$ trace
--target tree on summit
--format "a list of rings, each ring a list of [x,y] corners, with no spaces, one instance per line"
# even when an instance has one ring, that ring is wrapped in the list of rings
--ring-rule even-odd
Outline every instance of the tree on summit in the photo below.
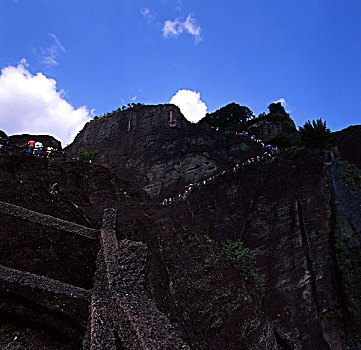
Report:
[[[282,102],[274,102],[276,103],[272,103],[268,106],[269,112],[269,114],[274,114],[283,115],[289,117],[289,115],[285,110],[281,103]]]
[[[222,130],[238,131],[242,129],[242,125],[249,120],[255,117],[253,113],[249,108],[245,106],[241,106],[233,102],[219,109],[212,113],[207,113],[204,119],[204,121],[213,127],[217,127]]]
[[[304,125],[304,126],[299,128],[300,134],[301,134],[300,138],[300,142],[302,146],[309,147],[323,148],[327,149],[331,148],[331,140],[330,136],[331,132],[329,128],[328,129],[326,125],[326,121],[323,122],[321,118],[313,121],[308,120]]]

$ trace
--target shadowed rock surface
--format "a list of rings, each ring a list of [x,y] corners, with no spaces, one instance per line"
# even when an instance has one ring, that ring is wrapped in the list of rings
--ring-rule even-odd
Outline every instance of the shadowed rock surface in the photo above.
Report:
[[[174,330],[191,349],[326,349],[337,350],[360,349],[360,291],[361,191],[350,186],[342,175],[349,170],[337,158],[346,159],[348,143],[343,141],[342,133],[355,144],[358,127],[337,132],[336,162],[327,151],[305,149],[281,153],[273,159],[241,167],[237,171],[220,176],[211,183],[193,190],[188,200],[165,207],[158,206],[159,198],[174,196],[183,191],[184,185],[207,178],[263,152],[262,148],[247,138],[221,134],[213,130],[188,123],[174,105],[137,107],[88,124],[66,151],[72,157],[77,157],[80,149],[99,150],[98,162],[132,183],[122,180],[103,167],[79,162],[74,159],[45,159],[22,155],[0,155],[0,200],[100,230],[104,208],[115,208],[119,213],[116,233],[120,251],[130,256],[123,259],[124,271],[135,271],[132,278],[119,281],[133,285],[134,296],[118,295],[130,307],[139,295],[154,303],[159,311],[169,319]],[[0,264],[26,269],[79,286],[100,288],[97,301],[98,310],[112,308],[102,299],[105,294],[101,272],[107,267],[91,253],[91,243],[76,243],[76,254],[68,246],[69,258],[79,259],[78,254],[85,248],[84,262],[87,267],[95,265],[98,270],[89,270],[88,277],[81,282],[64,268],[56,271],[44,262],[48,254],[54,261],[61,252],[47,242],[47,250],[37,253],[37,244],[30,246],[38,260],[29,252],[30,265],[14,260],[8,252]],[[245,281],[241,271],[225,257],[220,244],[228,239],[242,239],[247,247],[254,249],[259,273],[263,280],[263,286]],[[38,339],[39,348],[47,341],[54,350],[59,342],[49,330],[24,328],[18,317],[14,322],[2,323],[0,337],[4,344],[9,344],[15,329],[23,339]],[[84,317],[77,323],[82,331],[72,337],[70,330],[60,342],[64,348],[78,348],[81,336],[85,349],[89,341],[89,329],[84,330]],[[97,333],[122,348],[121,334],[108,334],[105,327],[117,321],[113,310],[106,319],[99,318]],[[2,234],[8,235],[8,226],[14,222],[18,230],[11,231],[11,237],[25,234],[17,218],[1,227]],[[49,186],[56,181],[60,184],[60,195],[56,199],[49,194]],[[132,185],[143,187],[155,200],[155,204],[151,197]],[[15,301],[8,298],[3,304],[5,309]],[[2,244],[5,251],[12,238],[7,238]],[[177,126],[169,126],[171,112]],[[141,266],[143,277],[132,266]],[[46,242],[48,238],[44,229],[41,240]],[[133,315],[141,311],[138,301]],[[81,258],[76,268],[82,273]],[[350,160],[357,164],[357,153]],[[14,247],[21,247],[21,236]],[[71,343],[65,339],[77,339],[78,343]],[[49,229],[52,241],[57,236]],[[144,310],[152,310],[151,306],[144,305]]]
[[[361,142],[360,144],[361,136],[361,128],[360,124],[355,126],[351,126],[338,132],[332,133],[332,139],[335,144],[336,148],[336,152],[340,157],[341,159],[349,161],[354,164],[361,170]]]
[[[331,258],[337,248],[330,230],[332,217],[330,212],[331,198],[328,170],[322,159],[311,151],[300,151],[292,153],[285,153],[261,165],[257,164],[244,168],[234,175],[223,175],[209,188],[196,190],[190,197],[188,201],[172,208],[167,208],[169,215],[188,222],[194,228],[206,230],[208,236],[221,241],[228,239],[241,239],[250,247],[256,251],[257,265],[264,280],[264,290],[262,294],[262,309],[267,319],[272,321],[280,340],[279,344],[288,344],[286,348],[307,349],[333,349],[356,348],[360,346],[358,339],[359,335],[358,316],[352,320],[345,314],[342,282],[336,278],[339,261]],[[352,286],[354,299],[361,300],[354,293],[359,290],[359,269],[355,267],[354,275],[348,283]],[[356,202],[354,208],[356,215],[361,216],[360,206]],[[351,260],[358,266],[360,261],[358,252]],[[360,251],[360,242],[353,241],[356,251]],[[357,237],[360,237],[360,229],[356,227]],[[347,208],[343,208],[342,213],[347,212]]]
[[[249,127],[247,131],[252,135],[254,135],[258,138],[263,139],[261,140],[266,140],[277,133],[285,133],[293,136],[294,139],[296,139],[298,132],[294,123],[291,119],[290,120],[270,122],[264,120],[256,123]]]
[[[112,117],[98,120],[88,124],[84,128],[77,136],[72,144],[66,148],[66,153],[72,157],[79,157],[79,149],[99,151],[96,162],[116,172],[119,177],[130,181],[142,188],[153,197],[162,198],[166,196],[175,195],[184,190],[184,185],[201,179],[205,179],[225,169],[232,167],[241,160],[262,153],[262,148],[247,139],[240,142],[240,138],[234,135],[226,135],[216,132],[210,127],[193,124],[187,121],[180,112],[179,108],[173,105],[150,106],[136,107],[125,111],[119,112]],[[170,113],[174,124],[170,126]]]
[[[43,143],[44,149],[47,147],[51,147],[55,148],[59,150],[62,149],[61,144],[62,143],[53,137],[48,135],[34,135],[24,134],[21,134],[17,135],[11,135],[9,138],[10,144],[14,146],[20,146],[27,145],[27,141],[34,140],[35,142],[39,142]]]
[[[7,138],[7,135],[4,131],[0,130],[0,138],[5,139]]]
[[[103,209],[108,207],[117,208],[119,212],[118,229],[118,238],[144,242],[148,250],[145,268],[145,292],[156,304],[158,309],[168,317],[175,329],[192,349],[222,349],[226,348],[273,349],[275,345],[275,337],[271,326],[261,313],[255,292],[246,285],[239,273],[223,255],[216,242],[166,217],[158,221],[153,219],[150,211],[152,204],[146,194],[135,189],[103,168],[71,160],[37,158],[25,155],[0,155],[1,179],[0,200],[15,204],[66,220],[96,228],[100,227]],[[9,224],[1,228],[1,235],[19,239],[15,246],[10,246],[13,242],[3,241],[3,249],[6,254],[0,263],[60,280],[79,285],[78,278],[87,283],[80,263],[71,262],[71,251],[81,255],[83,246],[88,256],[91,251],[86,244],[79,242],[71,244],[68,237],[63,236],[64,241],[52,242],[59,234],[47,229],[42,230],[42,236],[33,235],[31,239],[37,239],[44,249],[39,250],[38,245],[23,245],[21,239],[28,231],[27,226],[18,219],[7,218]],[[48,330],[41,321],[36,329],[31,328],[30,316],[37,320],[40,307],[37,297],[29,295],[34,307],[21,313],[15,318],[3,318],[2,327],[3,331],[1,340],[12,350],[20,343],[10,341],[15,329],[19,340],[33,342],[36,347],[60,348],[79,348],[79,336],[86,337],[84,316],[80,321],[82,332],[77,335],[75,344],[68,334],[60,339],[53,336],[54,330],[58,329],[56,323]],[[9,313],[10,300],[16,306],[19,299],[7,294],[3,306],[3,312]],[[59,197],[55,198],[48,193],[49,185],[55,181],[60,185]],[[12,258],[11,251],[21,252],[28,249],[28,255],[25,260]],[[83,262],[90,268],[96,261],[90,256],[89,262],[83,255]],[[70,243],[70,247],[61,247],[66,242]],[[10,220],[15,229],[9,229]],[[61,257],[63,249],[67,256]]]

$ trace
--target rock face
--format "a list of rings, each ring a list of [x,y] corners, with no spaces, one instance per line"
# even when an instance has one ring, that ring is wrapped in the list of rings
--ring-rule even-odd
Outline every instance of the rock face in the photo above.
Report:
[[[0,140],[2,138],[6,139],[7,137],[7,135],[4,131],[0,130]]]
[[[34,141],[43,143],[44,147],[52,147],[57,149],[60,150],[62,149],[61,144],[61,142],[57,140],[52,136],[46,135],[37,135],[22,134],[18,135],[13,135],[9,137],[10,144],[13,146],[19,146],[26,145],[29,140],[34,140]]]
[[[361,284],[361,251],[360,247],[361,225],[361,190],[360,186],[353,186],[345,174],[349,173],[350,166],[342,162],[338,162],[330,165],[328,169],[330,177],[331,196],[330,209],[329,235],[333,248],[332,255],[336,272],[336,276],[339,286],[339,296],[345,321],[345,335],[358,334],[358,342],[354,341],[353,348],[360,348],[361,330],[360,326],[361,322],[361,300],[360,296]]]
[[[140,295],[156,305],[157,310],[167,318],[184,343],[192,349],[264,349],[331,350],[360,349],[361,300],[360,296],[361,186],[358,181],[359,170],[340,160],[349,160],[358,165],[358,153],[350,151],[356,144],[360,126],[335,133],[337,148],[335,154],[309,149],[283,152],[272,159],[252,163],[220,176],[208,184],[194,189],[188,199],[166,207],[158,206],[159,198],[174,196],[183,190],[185,185],[219,173],[250,157],[263,153],[262,147],[245,137],[220,134],[211,129],[188,123],[174,105],[137,107],[88,124],[66,150],[68,156],[76,158],[80,149],[100,151],[97,162],[107,167],[82,163],[74,159],[43,159],[21,154],[0,155],[0,200],[100,230],[104,208],[115,208],[119,214],[116,233],[121,255],[117,260],[128,271],[135,271],[131,276],[113,272],[122,287],[117,296],[137,314],[141,314],[140,302],[131,303]],[[35,222],[26,227],[16,220],[3,216],[0,232],[7,236],[2,242],[0,262],[5,268],[20,269],[70,283],[78,288],[96,288],[104,283],[95,271],[110,268],[95,261],[94,247],[80,242],[64,242],[51,231],[39,230]],[[75,343],[54,337],[52,332],[43,328],[34,330],[29,322],[21,323],[18,316],[0,324],[0,344],[16,350],[11,340],[18,333],[26,346],[38,338],[37,348],[79,349],[82,336],[84,349],[89,343],[89,330],[84,329],[85,312],[77,318],[78,331]],[[223,253],[221,242],[238,239],[255,252],[257,269],[264,283],[247,282],[243,274]],[[99,319],[97,330],[120,348],[131,348],[130,344],[121,341],[121,334],[106,333],[107,325],[116,322],[116,312],[112,309],[108,319]],[[18,300],[8,291],[8,285],[3,281],[0,312],[16,313]],[[76,263],[76,275],[64,265],[54,270],[66,257],[61,250],[62,244]],[[49,194],[49,186],[56,181],[61,186],[57,199]],[[134,296],[123,294],[130,284],[140,293]],[[29,309],[25,307],[21,317],[36,319]],[[44,263],[48,256],[57,262],[54,267]],[[146,333],[142,316],[139,331]],[[28,264],[21,260],[21,253],[29,259]],[[135,186],[145,189],[156,201]],[[104,308],[99,292],[99,309]],[[70,303],[69,314],[73,316],[74,308]],[[133,266],[140,266],[141,277]],[[32,244],[21,245],[23,238]],[[48,309],[46,304],[35,310]],[[43,240],[45,249],[38,248]],[[144,306],[145,314],[152,309]],[[35,303],[36,292],[30,298]],[[20,252],[10,253],[18,247]]]
[[[252,135],[254,135],[258,138],[265,140],[269,139],[272,136],[279,132],[284,133],[291,135],[296,139],[298,132],[293,121],[291,120],[284,120],[286,121],[269,122],[265,121],[261,121],[254,124],[248,128],[248,132]]]
[[[336,153],[341,159],[349,161],[354,164],[361,170],[361,148],[360,144],[361,136],[361,128],[360,124],[355,126],[351,126],[343,130],[333,133],[332,134],[332,139],[335,144],[336,148]]]
[[[185,119],[176,106],[172,105],[151,106],[137,107],[126,111],[120,112],[111,118],[98,120],[85,126],[71,145],[66,148],[66,153],[72,157],[78,157],[79,149],[90,150],[99,150],[97,163],[115,171],[120,178],[132,181],[153,197],[161,198],[167,195],[175,195],[184,189],[184,185],[201,179],[205,179],[227,168],[232,167],[242,159],[262,153],[262,148],[246,139],[242,143],[236,135],[225,135],[218,133],[206,126],[193,125]],[[173,124],[169,123],[172,118]]]
[[[14,155],[0,155],[0,200],[76,223],[99,229],[102,219],[103,208],[118,208],[117,239],[122,241],[122,266],[127,266],[124,252],[129,251],[136,261],[145,259],[144,293],[171,322],[175,330],[192,349],[229,349],[241,347],[247,349],[277,349],[274,330],[262,314],[256,294],[245,282],[239,273],[222,254],[217,242],[166,216],[157,220],[152,212],[152,204],[145,193],[135,189],[103,168],[72,160],[38,158],[24,154]],[[24,290],[17,290],[0,275],[1,300],[0,307],[1,318],[0,327],[0,343],[3,348],[12,349],[24,348],[71,349],[87,348],[86,311],[87,303],[83,301],[76,302],[57,300],[56,305],[65,305],[54,313],[53,301],[35,289],[28,293]],[[94,272],[96,247],[51,230],[39,228],[35,222],[28,224],[21,220],[1,214],[1,228],[2,242],[0,264],[4,267],[32,273],[87,289],[100,283]],[[118,319],[111,318],[94,325],[99,335],[110,336],[106,326]],[[55,180],[59,183],[60,189],[58,198],[49,194],[49,187]],[[123,295],[123,302],[134,302],[139,294]],[[141,312],[140,305],[137,301],[133,306],[133,311]],[[138,258],[135,247],[144,245]],[[119,333],[114,341],[123,344]],[[143,243],[126,243],[126,239]],[[98,299],[96,306],[104,307]],[[130,279],[121,283],[133,283]],[[109,315],[116,315],[113,310]],[[59,330],[64,329],[59,337]],[[156,213],[160,208],[154,207]]]
[[[280,348],[291,349],[329,349],[360,348],[359,336],[360,296],[355,295],[360,292],[359,262],[360,258],[360,192],[354,194],[354,198],[348,197],[338,198],[330,187],[329,170],[320,156],[310,151],[300,151],[293,153],[285,153],[262,164],[255,164],[241,169],[238,173],[222,176],[208,188],[201,188],[195,191],[186,202],[174,207],[167,208],[168,214],[176,219],[187,222],[193,227],[206,232],[208,236],[220,241],[240,239],[256,251],[257,265],[264,280],[264,287],[261,306],[266,318],[273,323]],[[343,223],[349,223],[347,233],[342,227]],[[339,186],[345,186],[338,175]],[[338,215],[333,208],[336,202]],[[338,277],[340,268],[343,278]]]

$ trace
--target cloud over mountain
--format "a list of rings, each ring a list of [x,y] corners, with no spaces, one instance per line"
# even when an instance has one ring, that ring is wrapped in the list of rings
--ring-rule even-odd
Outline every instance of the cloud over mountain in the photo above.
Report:
[[[191,122],[196,123],[205,116],[207,111],[207,107],[205,103],[200,99],[200,94],[199,92],[183,89],[177,92],[172,98],[169,102],[179,107],[181,111],[185,118]]]
[[[43,134],[50,134],[58,139],[65,145],[71,142],[77,133],[90,118],[90,113],[85,106],[80,107],[76,109],[63,98],[63,92],[56,89],[56,81],[47,77],[41,73],[33,75],[26,69],[26,62],[24,59],[16,66],[9,66],[2,69],[0,76],[0,117],[1,123],[0,128],[9,134],[20,133]]]

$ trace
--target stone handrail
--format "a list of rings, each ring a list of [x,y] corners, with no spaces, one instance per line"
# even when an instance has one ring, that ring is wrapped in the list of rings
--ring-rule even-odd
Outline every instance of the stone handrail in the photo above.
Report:
[[[90,228],[77,224],[73,223],[57,218],[53,217],[49,215],[36,212],[19,206],[4,202],[0,201],[0,213],[14,217],[37,224],[55,229],[60,231],[64,231],[70,233],[86,237],[90,239],[99,239],[99,231],[95,229]]]
[[[50,292],[56,294],[62,294],[70,298],[88,300],[90,299],[90,292],[82,288],[78,287],[56,280],[52,279],[48,277],[37,275],[27,272],[20,271],[15,269],[0,265],[0,281],[5,281],[11,283],[29,287],[44,291]]]

